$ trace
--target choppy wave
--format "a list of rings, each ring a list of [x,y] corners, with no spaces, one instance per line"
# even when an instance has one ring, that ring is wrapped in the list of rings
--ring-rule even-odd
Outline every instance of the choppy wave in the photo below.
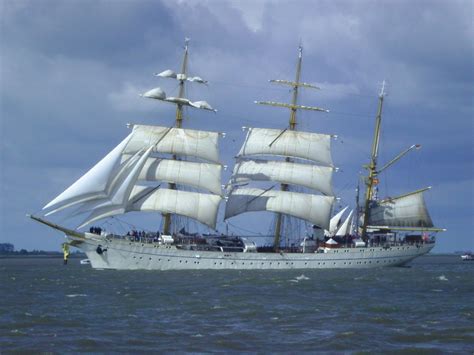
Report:
[[[259,271],[188,271],[154,272],[98,271],[80,266],[73,258],[66,268],[56,259],[1,260],[0,342],[3,351],[36,352],[99,352],[267,352],[276,349],[282,353],[319,352],[412,352],[471,353],[474,342],[474,307],[472,301],[474,290],[474,264],[458,263],[457,258],[440,260],[433,257],[424,257],[414,262],[411,268],[386,268],[367,270]]]

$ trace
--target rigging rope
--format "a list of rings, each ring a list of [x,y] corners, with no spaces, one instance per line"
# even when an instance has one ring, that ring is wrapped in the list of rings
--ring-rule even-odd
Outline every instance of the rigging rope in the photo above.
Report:
[[[245,232],[250,233],[256,236],[258,236],[267,237],[261,233],[256,233],[253,231],[251,231],[241,227],[239,227],[230,222],[226,222],[230,225],[235,228],[239,230],[241,230]]]

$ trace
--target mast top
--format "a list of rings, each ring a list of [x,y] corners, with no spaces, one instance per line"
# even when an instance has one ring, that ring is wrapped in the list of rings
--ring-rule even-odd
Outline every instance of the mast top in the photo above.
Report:
[[[386,82],[387,81],[383,80],[381,90],[379,96],[379,98],[384,98],[382,97],[386,96],[385,88]]]
[[[287,108],[291,110],[290,119],[290,129],[294,129],[296,125],[296,110],[308,110],[325,112],[329,112],[329,110],[317,107],[311,106],[306,106],[297,104],[298,95],[298,91],[299,87],[317,89],[321,89],[314,85],[300,81],[303,48],[301,44],[298,47],[298,59],[296,71],[296,77],[294,81],[287,80],[275,79],[270,80],[271,83],[281,84],[291,86],[293,89],[293,95],[291,104],[271,101],[254,101],[254,103],[264,105],[274,106]]]
[[[207,102],[202,100],[193,102],[185,97],[185,82],[191,82],[201,84],[207,84],[208,82],[199,76],[189,76],[187,72],[188,62],[188,45],[190,40],[187,36],[184,41],[184,53],[181,67],[178,73],[170,69],[154,74],[155,76],[165,78],[177,80],[179,83],[179,92],[177,97],[167,95],[165,91],[158,87],[141,94],[140,96],[147,98],[159,100],[175,104],[177,106],[176,121],[177,126],[179,127],[182,120],[182,112],[183,106],[189,106],[200,109],[216,112],[216,110],[210,106]]]

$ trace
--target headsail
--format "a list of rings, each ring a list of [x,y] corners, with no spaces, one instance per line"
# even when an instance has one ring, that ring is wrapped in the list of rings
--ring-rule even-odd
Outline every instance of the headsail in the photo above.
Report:
[[[123,150],[134,134],[130,134],[118,145],[92,168],[85,174],[63,192],[42,208],[44,209],[59,208],[63,209],[76,204],[107,196],[107,191],[110,186],[111,181],[110,177],[116,173],[119,168]]]
[[[125,213],[136,209],[133,192],[140,181],[149,181],[157,186],[164,182],[186,185],[211,192],[213,204],[221,199],[221,174],[222,166],[218,163],[218,133],[205,131],[199,131],[165,127],[136,125],[130,135],[102,160],[75,183],[47,205],[44,209],[53,209],[48,214],[54,213],[66,208],[81,204],[75,212],[70,213],[71,216],[89,211],[91,213],[79,227],[82,227],[99,219]],[[165,159],[157,157],[151,157],[152,154],[170,154],[186,157],[194,157],[214,162],[208,163]],[[215,222],[215,217],[199,218],[199,212],[195,212],[196,219],[205,224],[212,226]],[[194,214],[178,208],[175,213],[184,215],[193,218]],[[206,207],[209,213],[217,215],[217,209]],[[205,206],[188,204],[187,208],[200,208]],[[169,211],[173,208],[163,208],[159,211]],[[160,197],[165,194],[157,192]]]
[[[337,236],[344,236],[350,234],[352,222],[353,212],[353,210],[351,210],[351,211],[343,223],[339,228],[335,234]]]
[[[328,236],[330,236],[335,234],[339,227],[342,216],[347,209],[349,207],[347,206],[344,208],[331,218],[330,221],[329,225],[329,229],[326,230],[325,233]]]

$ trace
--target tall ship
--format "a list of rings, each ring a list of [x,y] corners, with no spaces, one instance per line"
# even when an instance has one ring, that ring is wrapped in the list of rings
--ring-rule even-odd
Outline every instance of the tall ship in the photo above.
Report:
[[[366,268],[403,265],[415,258],[429,252],[435,245],[434,233],[443,230],[434,227],[422,195],[428,189],[422,189],[396,197],[379,199],[377,195],[378,175],[417,146],[410,147],[381,168],[377,164],[385,87],[380,91],[371,156],[364,182],[366,188],[363,203],[352,211],[343,219],[345,208],[332,216],[335,198],[332,186],[334,167],[331,155],[331,142],[335,136],[298,130],[297,112],[302,111],[329,112],[322,108],[298,104],[300,89],[320,89],[315,86],[301,81],[302,50],[299,46],[295,80],[269,80],[273,83],[290,87],[292,91],[291,103],[260,101],[255,103],[289,109],[288,126],[278,129],[249,127],[235,163],[230,181],[223,187],[221,179],[223,166],[219,159],[219,140],[223,133],[183,128],[183,108],[188,107],[216,112],[207,101],[192,101],[184,96],[187,83],[207,84],[203,78],[188,75],[188,43],[186,39],[180,73],[168,69],[155,76],[178,81],[178,97],[168,96],[162,88],[155,88],[144,93],[143,97],[177,105],[174,126],[130,125],[131,133],[107,155],[68,188],[45,206],[41,216],[28,215],[33,219],[65,234],[67,246],[73,246],[86,253],[92,267],[100,269],[137,269],[160,270],[203,269],[287,269]],[[196,230],[190,231],[188,219],[215,231],[219,207],[225,204],[225,220],[244,213],[265,211],[274,215],[272,245],[260,245],[250,238],[218,234],[204,235]],[[153,231],[130,230],[124,235],[108,233],[93,225],[100,220],[113,218],[131,212],[161,214],[161,225],[152,226]],[[48,216],[62,211],[68,217],[82,219],[76,229],[53,223]],[[311,226],[311,234],[303,226]]]

